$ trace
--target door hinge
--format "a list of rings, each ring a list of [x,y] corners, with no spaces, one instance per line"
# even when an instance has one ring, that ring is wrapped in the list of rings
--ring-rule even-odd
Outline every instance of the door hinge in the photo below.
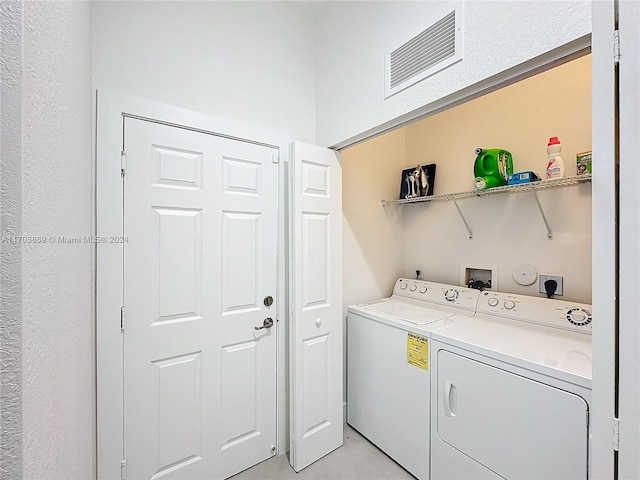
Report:
[[[620,34],[619,30],[615,30],[613,33],[614,38],[614,42],[613,46],[614,50],[613,54],[614,64],[619,64],[620,62],[621,55],[620,48]]]
[[[121,480],[126,480],[126,459],[122,459],[121,462]]]
[[[615,451],[619,451],[619,418],[614,417],[613,420],[613,450]]]
[[[121,332],[124,332],[125,328],[125,306],[121,306]]]
[[[126,169],[126,154],[123,150],[121,153],[121,175],[125,175]]]
[[[272,153],[272,163],[277,164],[279,163],[279,152],[277,149],[276,151]]]

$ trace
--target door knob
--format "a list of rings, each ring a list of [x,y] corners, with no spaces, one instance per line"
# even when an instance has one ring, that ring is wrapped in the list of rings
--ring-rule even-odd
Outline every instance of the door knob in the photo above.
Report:
[[[269,317],[265,319],[262,326],[258,327],[253,327],[256,329],[254,330],[267,329],[272,327],[274,323],[273,319]]]

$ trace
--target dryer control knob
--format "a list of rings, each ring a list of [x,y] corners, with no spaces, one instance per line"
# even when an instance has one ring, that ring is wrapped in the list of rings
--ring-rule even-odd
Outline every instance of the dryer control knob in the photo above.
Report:
[[[488,301],[488,305],[492,307],[494,307],[498,305],[499,304],[499,300],[496,298],[490,298]]]
[[[458,290],[453,289],[449,289],[445,291],[444,296],[446,300],[452,302],[456,300],[459,294]]]
[[[406,290],[407,286],[407,284],[405,283],[401,283],[400,285],[400,289],[405,290]]]
[[[427,291],[427,287],[426,286],[422,286],[419,291],[419,293],[423,294]]]
[[[504,303],[504,307],[509,310],[513,309],[515,306],[515,302],[511,300],[506,300]]]
[[[410,288],[411,293],[412,292],[416,291],[417,287],[415,284],[412,284]]]
[[[581,326],[589,324],[591,321],[591,315],[589,311],[579,308],[572,308],[566,312],[566,317],[569,322],[575,325]]]

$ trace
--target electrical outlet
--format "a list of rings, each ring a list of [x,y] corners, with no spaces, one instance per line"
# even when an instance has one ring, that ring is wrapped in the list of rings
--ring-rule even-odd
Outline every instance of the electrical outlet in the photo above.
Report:
[[[539,275],[539,292],[546,295],[545,285],[544,285],[547,280],[555,280],[557,283],[557,287],[554,296],[563,296],[563,276],[543,275]]]

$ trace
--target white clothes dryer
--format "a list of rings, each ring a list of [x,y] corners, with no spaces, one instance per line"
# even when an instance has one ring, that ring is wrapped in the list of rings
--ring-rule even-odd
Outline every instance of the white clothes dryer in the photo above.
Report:
[[[479,300],[476,315],[472,318],[432,332],[432,423],[431,478],[435,480],[490,479],[573,480],[589,478],[589,414],[591,398],[591,306],[565,301],[493,292],[483,292]]]
[[[480,291],[462,287],[400,278],[395,284],[392,297],[360,305],[353,305],[348,308],[347,337],[347,422],[354,428],[420,480],[429,479],[429,450],[430,390],[429,337],[434,330],[466,320],[474,314]]]

